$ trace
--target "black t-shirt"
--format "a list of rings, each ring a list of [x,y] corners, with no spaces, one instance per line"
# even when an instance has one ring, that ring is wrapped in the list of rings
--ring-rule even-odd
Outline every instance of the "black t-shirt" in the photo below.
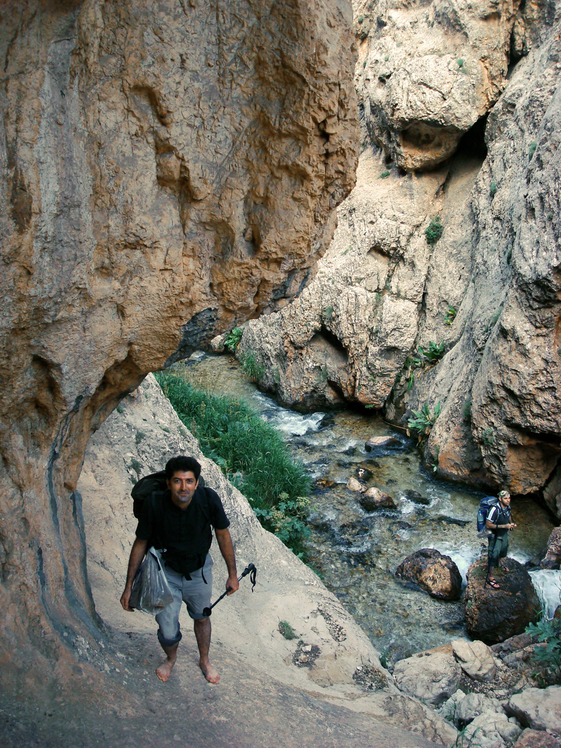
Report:
[[[487,519],[495,525],[504,525],[512,523],[510,507],[503,507],[500,503],[490,508]],[[498,536],[503,536],[509,532],[507,528],[497,529],[491,531]]]
[[[151,500],[145,502],[136,530],[136,538],[152,542],[156,547],[165,549],[164,558],[173,569],[183,574],[187,574],[202,567],[212,541],[212,527],[219,530],[228,528],[230,524],[219,496],[213,489],[199,485],[187,509],[181,509],[172,502],[169,490],[152,494]]]

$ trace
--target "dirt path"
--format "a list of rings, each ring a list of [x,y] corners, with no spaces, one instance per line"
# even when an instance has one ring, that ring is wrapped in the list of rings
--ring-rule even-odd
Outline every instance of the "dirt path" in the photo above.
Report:
[[[109,677],[116,690],[124,686],[120,697],[108,696],[108,700],[62,701],[54,695],[51,703],[31,704],[3,704],[0,710],[0,744],[4,748],[23,748],[30,746],[45,748],[91,748],[98,745],[141,748],[175,746],[226,748],[254,748],[258,746],[328,748],[373,746],[377,748],[430,748],[436,745],[419,736],[376,722],[373,718],[324,701],[314,695],[263,677],[263,673],[232,656],[219,644],[214,645],[213,658],[221,673],[221,683],[217,686],[208,685],[198,668],[195,644],[191,637],[185,636],[176,667],[168,684],[160,683],[153,672],[161,659],[161,652],[153,636],[142,634],[113,634],[113,640],[121,652],[119,672],[112,672]]]

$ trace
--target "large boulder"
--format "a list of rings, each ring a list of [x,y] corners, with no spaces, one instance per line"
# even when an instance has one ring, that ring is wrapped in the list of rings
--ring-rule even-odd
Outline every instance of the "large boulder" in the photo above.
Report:
[[[399,564],[395,573],[397,577],[415,584],[435,598],[445,600],[456,600],[460,598],[462,589],[462,579],[458,568],[454,561],[449,557],[432,548],[423,548],[411,554]]]
[[[549,730],[561,736],[561,686],[553,685],[544,689],[536,688],[529,688],[518,694],[513,695],[508,702],[507,711],[514,716],[525,726],[538,730]]]
[[[455,658],[451,644],[439,648],[416,654],[411,657],[398,661],[394,668],[393,674],[395,682],[399,689],[431,706],[436,707],[441,705],[454,694],[458,687],[462,672],[461,668]]]
[[[515,719],[510,719],[502,712],[490,711],[492,712],[486,712],[476,717],[468,724],[463,733],[463,738],[466,742],[466,745],[476,745],[480,748],[504,748],[513,744],[520,735],[522,731],[520,726]]]
[[[464,599],[467,631],[471,637],[489,643],[496,643],[523,632],[529,623],[538,620],[540,613],[540,603],[529,573],[520,563],[510,558],[502,559],[500,567],[495,571],[495,577],[500,585],[500,589],[494,589],[485,586],[487,571],[487,561],[484,557],[475,562],[468,570],[467,587]]]
[[[494,656],[492,650],[481,641],[454,640],[452,643],[454,654],[463,671],[468,677],[477,681],[485,682],[492,681],[496,672],[496,665]]]

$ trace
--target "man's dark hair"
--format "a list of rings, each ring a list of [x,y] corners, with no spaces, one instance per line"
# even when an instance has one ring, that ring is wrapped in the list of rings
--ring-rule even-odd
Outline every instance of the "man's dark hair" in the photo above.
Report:
[[[196,480],[200,479],[201,467],[197,460],[191,457],[180,455],[169,460],[165,467],[165,473],[168,480],[172,478],[175,473],[179,471],[184,472],[191,471],[194,475]]]

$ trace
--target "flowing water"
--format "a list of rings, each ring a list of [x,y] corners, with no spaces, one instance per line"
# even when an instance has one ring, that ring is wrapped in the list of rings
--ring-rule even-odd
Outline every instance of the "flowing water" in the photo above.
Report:
[[[421,465],[413,442],[378,417],[349,410],[304,415],[280,407],[246,379],[233,357],[196,354],[183,367],[188,380],[197,388],[246,400],[268,421],[284,433],[295,457],[305,465],[315,483],[308,555],[310,563],[330,590],[342,601],[368,635],[377,649],[390,662],[456,638],[466,637],[462,602],[439,602],[426,594],[398,581],[394,575],[396,567],[407,555],[421,548],[430,547],[450,556],[458,566],[464,580],[470,564],[486,551],[486,543],[477,536],[474,519],[483,493],[437,479]],[[512,512],[518,528],[510,534],[510,555],[523,564],[543,551],[554,525],[547,511],[530,499],[513,499]],[[350,476],[357,476],[359,470],[367,471],[369,485],[374,485],[392,496],[397,506],[395,510],[365,511],[346,485]],[[536,586],[550,615],[560,601],[560,572],[532,571]],[[364,443],[373,436],[394,436],[395,445],[368,452]]]

